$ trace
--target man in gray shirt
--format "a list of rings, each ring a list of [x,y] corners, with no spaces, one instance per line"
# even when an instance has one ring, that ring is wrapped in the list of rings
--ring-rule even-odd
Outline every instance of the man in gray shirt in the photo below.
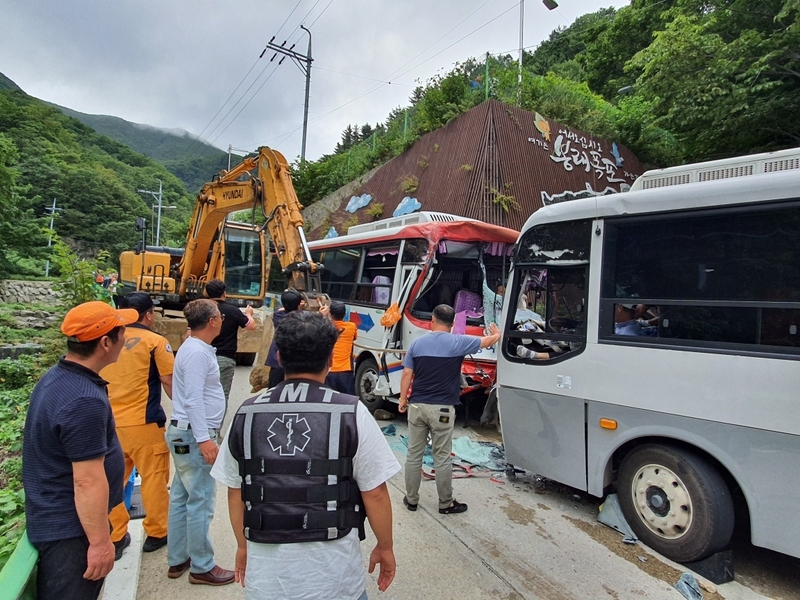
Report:
[[[202,299],[189,302],[183,310],[190,330],[190,335],[180,348],[175,361],[173,376],[173,413],[166,434],[166,440],[173,458],[176,472],[170,490],[170,500],[168,534],[168,578],[177,578],[190,568],[189,581],[194,584],[224,585],[234,582],[234,573],[216,565],[212,546],[209,537],[209,527],[214,514],[215,496],[215,480],[211,477],[210,472],[218,453],[219,430],[225,411],[225,398],[220,380],[218,363],[211,342],[219,334],[222,324],[222,316],[215,301]]]
[[[409,511],[415,511],[419,500],[422,460],[429,432],[431,437],[440,514],[460,514],[467,510],[467,505],[454,500],[452,488],[452,462],[450,457],[456,405],[460,403],[461,365],[465,356],[494,345],[501,337],[496,323],[489,324],[490,335],[482,337],[451,334],[455,313],[453,307],[443,304],[434,308],[429,333],[412,341],[403,363],[404,368],[400,389],[399,412],[408,412],[409,439],[405,473],[406,495],[403,502]],[[410,406],[408,394],[413,380],[413,389]]]

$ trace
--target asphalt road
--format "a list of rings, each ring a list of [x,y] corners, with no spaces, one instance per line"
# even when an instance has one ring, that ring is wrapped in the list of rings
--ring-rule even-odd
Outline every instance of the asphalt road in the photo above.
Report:
[[[528,474],[509,481],[503,474],[492,478],[488,472],[453,482],[456,498],[469,504],[468,512],[458,515],[439,515],[434,482],[423,482],[419,511],[411,513],[403,507],[403,478],[402,471],[388,483],[394,507],[395,547],[398,569],[395,581],[385,593],[378,592],[374,575],[367,578],[370,598],[403,599],[518,599],[567,600],[640,598],[678,600],[684,597],[671,586],[686,569],[657,555],[644,546],[622,544],[620,534],[596,522],[600,500]],[[800,599],[800,561],[751,546],[746,540],[737,541],[734,549],[736,581],[718,586],[715,593],[703,592],[706,599],[754,600],[763,598]],[[214,588],[189,584],[186,576],[174,581],[167,578],[166,549],[142,555],[136,596],[140,600],[188,600],[244,598],[244,590],[236,585]],[[227,518],[226,491],[219,486],[212,534],[218,565],[231,568],[236,544]],[[231,399],[232,411],[249,395],[248,368],[237,367]],[[496,432],[463,427],[463,417],[458,419],[454,437],[500,440]],[[404,416],[391,421],[397,428],[396,437],[388,438],[402,465],[405,459],[399,437],[407,433]],[[366,560],[375,541],[368,527],[368,536],[361,549]],[[165,409],[170,413],[169,401],[165,400]]]

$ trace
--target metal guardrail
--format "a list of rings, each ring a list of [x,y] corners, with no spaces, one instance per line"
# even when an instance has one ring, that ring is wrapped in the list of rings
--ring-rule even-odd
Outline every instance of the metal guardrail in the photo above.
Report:
[[[6,564],[0,572],[0,600],[36,600],[36,566],[38,558],[38,552],[29,541],[26,533],[23,534],[14,551]]]

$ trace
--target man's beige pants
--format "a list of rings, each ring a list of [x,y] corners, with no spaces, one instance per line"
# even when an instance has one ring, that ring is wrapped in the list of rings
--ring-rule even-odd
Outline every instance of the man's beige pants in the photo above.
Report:
[[[452,462],[451,457],[452,439],[455,417],[455,407],[446,405],[418,404],[411,403],[408,409],[408,425],[409,429],[408,450],[405,471],[406,496],[410,504],[418,504],[423,457],[429,432],[432,440],[432,448],[439,507],[441,509],[449,507],[453,502],[452,481]]]

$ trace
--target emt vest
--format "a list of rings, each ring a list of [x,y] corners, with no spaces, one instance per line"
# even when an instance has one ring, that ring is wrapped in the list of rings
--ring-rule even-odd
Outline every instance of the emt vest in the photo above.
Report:
[[[353,478],[353,461],[358,445],[356,419],[357,397],[339,393],[311,380],[291,379],[245,401],[235,416],[228,438],[230,450],[239,465],[239,473],[242,478],[242,498],[245,504],[244,535],[250,541],[262,543],[287,543],[334,540],[346,536],[354,528],[358,528],[360,540],[365,539],[364,528],[365,513],[360,492]]]

